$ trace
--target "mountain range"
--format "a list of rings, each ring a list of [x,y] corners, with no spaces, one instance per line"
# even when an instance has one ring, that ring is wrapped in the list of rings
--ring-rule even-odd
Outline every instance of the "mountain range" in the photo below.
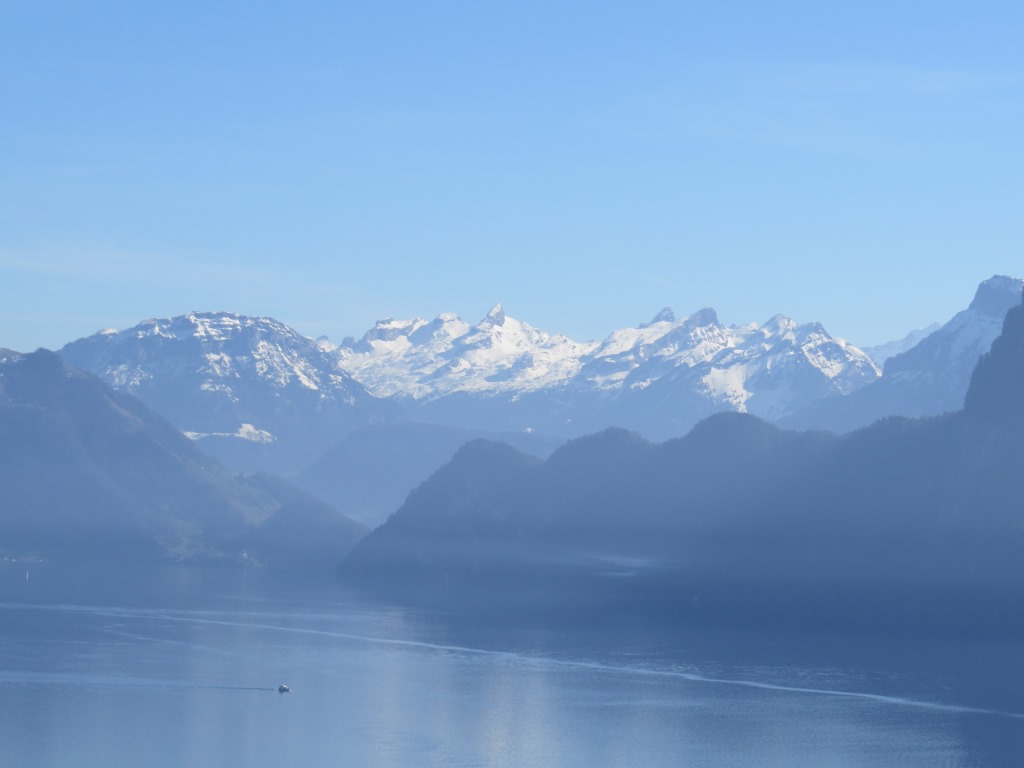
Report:
[[[747,412],[791,428],[848,431],[887,415],[931,415],[960,407],[973,366],[997,335],[1004,314],[1020,294],[1022,280],[996,276],[982,283],[969,307],[941,327],[874,349],[884,361],[884,373],[863,350],[830,335],[819,323],[799,324],[780,314],[761,324],[724,326],[710,307],[680,318],[668,307],[638,327],[619,329],[600,342],[581,342],[539,330],[508,315],[499,304],[474,326],[447,312],[432,320],[381,320],[359,339],[347,338],[337,346],[322,337],[314,342],[275,320],[224,313],[191,313],[170,319],[151,319],[125,331],[106,330],[66,345],[59,353],[71,364],[96,374],[113,387],[136,396],[235,470],[300,473],[353,431],[373,425],[419,422],[483,433],[538,433],[562,439],[616,426],[638,431],[652,441],[683,435],[701,419],[720,411]]]
[[[541,331],[495,308],[475,326],[449,313],[432,320],[380,321],[359,340],[349,338],[336,346],[323,337],[314,341],[274,320],[223,313],[190,313],[176,318],[148,320],[126,331],[104,331],[68,344],[59,352],[67,361],[93,373],[118,390],[135,395],[231,469],[242,473],[271,472],[286,476],[368,526],[378,525],[465,441],[481,437],[509,442],[542,459],[564,439],[618,425],[657,440],[683,435],[699,420],[721,411],[746,411],[791,428],[847,431],[888,415],[931,415],[960,408],[974,364],[995,337],[1007,308],[1016,301],[1023,281],[997,276],[982,283],[968,309],[915,343],[915,335],[874,351],[886,360],[884,376],[863,351],[834,338],[816,323],[800,325],[780,315],[761,325],[725,326],[709,308],[680,319],[668,308],[638,327],[616,330],[601,342],[580,342]]]
[[[222,313],[193,313],[71,342],[59,354],[0,351],[0,474],[6,505],[0,520],[0,552],[47,551],[62,556],[165,558],[331,568],[367,531],[317,496],[380,527],[356,547],[344,568],[350,578],[464,595],[465,586],[516,585],[523,596],[554,588],[644,602],[725,606],[754,594],[728,585],[757,583],[765,604],[792,611],[785,585],[830,582],[846,595],[834,605],[879,598],[873,589],[910,572],[913,590],[883,598],[893,616],[913,602],[934,614],[943,590],[976,590],[1019,577],[1011,561],[1018,508],[1012,482],[1021,468],[1018,359],[1021,335],[1020,280],[997,276],[983,283],[967,309],[902,353],[891,347],[882,378],[866,354],[813,324],[799,325],[780,315],[761,325],[723,326],[710,308],[681,319],[665,309],[645,324],[584,344],[539,331],[495,308],[475,327],[446,314],[433,321],[383,321],[358,341],[313,341],[273,320]],[[885,419],[848,436],[781,431],[753,414],[813,427],[864,400],[879,414],[948,414],[923,420]],[[658,446],[617,425],[643,426],[646,438],[678,432],[699,418],[695,428]],[[292,474],[304,490],[258,470],[269,468]],[[559,448],[565,437],[590,425],[595,433]]]
[[[1024,312],[1018,298],[991,350],[976,364],[962,411],[920,419],[890,417],[848,435],[784,431],[749,414],[725,413],[704,420],[686,436],[656,445],[618,428],[571,441],[543,461],[493,442],[472,442],[412,494],[399,511],[360,542],[342,565],[345,578],[403,599],[485,610],[495,605],[642,614],[667,620],[752,619],[774,623],[1020,633],[1024,622],[1017,609],[1024,594],[1022,503],[1018,480],[1024,468]]]
[[[878,378],[878,368],[864,352],[830,335],[819,323],[799,324],[781,314],[760,325],[725,326],[710,307],[678,319],[669,307],[639,327],[617,330],[600,342],[577,342],[560,335],[549,334],[507,315],[499,304],[479,323],[472,326],[451,313],[432,320],[382,320],[359,340],[349,338],[330,350],[337,354],[340,367],[376,394],[397,399],[415,419],[461,427],[502,431],[536,430],[562,436],[578,435],[613,424],[638,430],[656,440],[684,433],[701,418],[716,411],[735,410],[756,413],[770,419],[782,418],[809,401],[852,392]]]

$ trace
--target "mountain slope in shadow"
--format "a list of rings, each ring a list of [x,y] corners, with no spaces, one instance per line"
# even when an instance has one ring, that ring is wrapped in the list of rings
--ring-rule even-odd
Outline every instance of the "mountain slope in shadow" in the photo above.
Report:
[[[115,391],[93,376],[66,366],[56,354],[43,349],[31,354],[6,353],[0,356],[0,464],[0,550],[6,553],[30,553],[66,559],[107,559],[142,562],[167,559],[230,562],[255,561],[323,570],[334,565],[366,531],[354,523],[286,484],[237,477],[197,449],[191,441],[133,397]],[[304,556],[284,543],[280,530],[314,529],[323,540],[335,543],[333,562]]]

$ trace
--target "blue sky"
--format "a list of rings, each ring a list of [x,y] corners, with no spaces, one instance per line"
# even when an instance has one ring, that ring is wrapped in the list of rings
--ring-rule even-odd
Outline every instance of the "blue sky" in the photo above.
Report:
[[[647,319],[667,304],[683,314],[711,304],[725,322],[761,321],[780,311],[861,344],[878,343],[951,315],[968,304],[976,284],[994,273],[1023,276],[1024,210],[1024,6],[1014,3],[820,3],[296,2],[58,3],[0,0],[0,347],[55,347],[104,327],[125,327],[147,317],[217,309],[273,316],[310,335],[360,334],[377,318],[457,312],[474,321],[500,300],[514,317],[585,340]]]

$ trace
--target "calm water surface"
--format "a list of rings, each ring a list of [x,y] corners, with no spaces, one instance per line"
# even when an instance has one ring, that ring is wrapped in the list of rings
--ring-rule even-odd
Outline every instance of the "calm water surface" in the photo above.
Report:
[[[623,628],[621,632],[575,633],[535,627],[458,626],[437,616],[374,604],[329,583],[282,582],[260,573],[172,568],[128,576],[77,573],[45,565],[0,567],[0,740],[4,765],[21,766],[629,766],[751,766],[1006,767],[1024,765],[1024,662],[1020,647],[1002,644],[685,630],[662,636]],[[284,681],[294,692],[282,696],[275,688]]]

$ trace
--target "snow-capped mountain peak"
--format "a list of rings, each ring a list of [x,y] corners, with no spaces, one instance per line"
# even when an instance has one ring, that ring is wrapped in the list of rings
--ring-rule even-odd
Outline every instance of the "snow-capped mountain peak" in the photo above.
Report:
[[[683,324],[694,327],[717,325],[719,324],[719,319],[716,311],[710,307],[705,307],[683,319]]]
[[[117,388],[135,393],[162,366],[175,359],[174,365],[194,365],[191,373],[203,377],[201,387],[207,392],[219,392],[231,399],[231,381],[244,376],[247,369],[252,369],[259,378],[275,388],[294,386],[329,393],[347,378],[334,368],[333,360],[318,344],[272,318],[244,316],[228,312],[190,312],[173,318],[150,318],[129,329],[121,331],[105,330],[69,345],[61,352],[72,363],[92,370]]]
[[[370,395],[363,386],[337,367],[335,353],[272,318],[246,316],[228,312],[191,312],[172,318],[150,318],[127,330],[99,333],[66,345],[60,352],[67,362],[96,374],[114,388],[133,393],[183,430],[201,436],[234,436],[251,442],[274,443],[298,454],[315,444],[332,440],[339,431],[389,417],[397,408]],[[310,428],[300,435],[302,423]],[[295,440],[282,439],[292,433]]]
[[[574,374],[579,368],[579,357],[593,345],[579,344],[564,336],[546,333],[506,314],[503,305],[497,303],[478,324],[471,326],[453,313],[443,313],[429,323],[419,318],[408,321],[387,321],[387,339],[379,331],[380,323],[357,343],[339,346],[336,354],[341,368],[382,396],[398,395],[416,399],[458,392],[530,391],[559,383]]]
[[[759,327],[758,331],[762,337],[767,338],[780,337],[784,337],[798,328],[798,324],[794,320],[783,314],[776,314]]]
[[[648,322],[640,325],[639,327],[643,328],[664,322],[671,323],[675,322],[676,318],[673,308],[668,305],[661,310]]]
[[[406,338],[420,328],[426,325],[426,321],[420,318],[415,318],[411,320],[397,320],[393,318],[376,321],[375,326],[364,334],[359,343],[360,347],[367,350],[378,347],[382,348],[391,342]]]
[[[501,325],[504,324],[506,317],[502,303],[498,303],[491,308],[484,319],[481,324]]]

